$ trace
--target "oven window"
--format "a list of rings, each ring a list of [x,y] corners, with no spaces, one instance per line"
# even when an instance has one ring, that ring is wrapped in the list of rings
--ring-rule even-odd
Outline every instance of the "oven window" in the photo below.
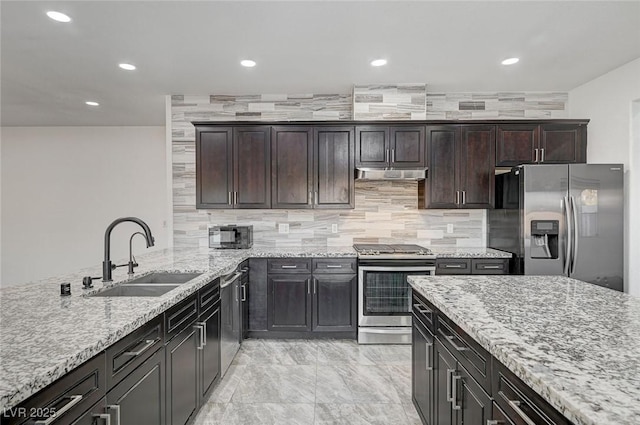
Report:
[[[410,286],[407,281],[407,275],[412,274],[404,272],[366,271],[363,277],[364,315],[406,315],[410,313],[411,295],[411,291]]]

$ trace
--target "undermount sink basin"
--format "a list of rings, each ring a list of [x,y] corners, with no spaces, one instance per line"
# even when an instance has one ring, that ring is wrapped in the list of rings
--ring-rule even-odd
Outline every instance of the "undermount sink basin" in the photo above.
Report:
[[[115,286],[111,288],[89,295],[91,297],[158,297],[178,287],[180,284],[156,284],[146,285],[138,284],[134,285],[124,284],[123,285]]]
[[[185,283],[196,278],[202,274],[200,273],[178,273],[160,272],[157,272],[142,276],[125,283],[127,285],[133,284],[137,285],[142,284],[162,284],[177,285]]]

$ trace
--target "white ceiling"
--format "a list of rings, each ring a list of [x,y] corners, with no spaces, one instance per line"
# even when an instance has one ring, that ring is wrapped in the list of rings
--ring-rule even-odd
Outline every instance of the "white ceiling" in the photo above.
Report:
[[[165,94],[349,93],[354,83],[426,82],[430,91],[568,91],[640,56],[640,1],[547,1],[363,1],[256,1],[1,1],[1,125],[165,125]],[[74,19],[70,24],[56,23],[45,16],[47,10],[63,11]],[[520,63],[510,67],[500,66],[500,60],[512,56],[521,57]],[[139,66],[133,73],[120,70],[116,64],[127,61]],[[387,57],[387,67],[371,68],[370,59]],[[251,69],[239,67],[240,59],[252,58],[259,64]],[[85,100],[97,100],[101,105],[95,109],[84,105]]]

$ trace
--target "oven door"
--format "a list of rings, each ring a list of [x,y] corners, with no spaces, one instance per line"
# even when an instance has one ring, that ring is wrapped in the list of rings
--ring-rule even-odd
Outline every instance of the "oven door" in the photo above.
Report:
[[[362,265],[358,267],[359,280],[358,278],[359,290],[358,304],[359,312],[359,326],[411,326],[411,287],[407,280],[407,275],[427,275],[434,274],[436,267],[422,266],[376,266]]]

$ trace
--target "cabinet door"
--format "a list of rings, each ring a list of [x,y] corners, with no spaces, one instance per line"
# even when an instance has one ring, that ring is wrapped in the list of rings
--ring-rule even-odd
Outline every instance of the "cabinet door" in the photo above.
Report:
[[[354,208],[355,204],[354,165],[354,132],[353,127],[323,127],[314,129],[314,207],[319,208]]]
[[[353,274],[347,275],[314,275],[313,280],[313,331],[355,331],[357,326],[356,322],[357,316],[357,275]]]
[[[69,421],[67,415],[63,415],[57,420],[53,422],[56,425],[107,425],[113,422],[115,415],[105,407],[106,399],[104,398],[90,409],[75,420]],[[105,415],[111,415],[108,420]]]
[[[390,147],[391,151],[390,160],[390,166],[396,168],[421,168],[425,167],[425,126],[398,126],[396,127],[390,127]]]
[[[389,131],[388,127],[384,126],[360,126],[356,128],[356,168],[386,168],[389,164],[390,158]]]
[[[200,405],[204,402],[209,394],[220,377],[220,308],[219,306],[206,313],[205,316],[200,318],[199,323],[204,323],[205,339],[205,345],[203,343],[200,358]]]
[[[434,424],[433,417],[434,404],[433,395],[434,384],[433,379],[433,335],[426,329],[416,323],[414,318],[412,341],[412,396],[414,404],[422,419],[424,424],[429,425]]]
[[[311,331],[311,280],[309,274],[290,274],[286,275],[268,275],[268,289],[269,293],[268,306],[268,330],[273,331]]]
[[[282,127],[272,127],[272,208],[292,208],[305,209],[312,208],[313,158],[313,150],[312,129],[308,127]]]
[[[460,137],[460,131],[459,126],[426,126],[427,147],[429,160],[428,167],[428,177],[424,183],[426,185],[425,208],[457,208],[457,174],[455,171],[457,168],[457,155],[456,151]]]
[[[457,421],[458,425],[469,424],[485,424],[491,419],[492,409],[492,404],[491,399],[482,388],[466,370],[465,368],[459,365],[453,383],[455,387],[453,390],[455,397],[453,401],[453,406],[459,406]]]
[[[541,154],[540,163],[586,163],[586,127],[575,124],[543,124],[541,127],[541,141],[540,146],[542,150]]]
[[[455,359],[439,341],[435,338],[434,365],[435,395],[434,423],[438,425],[450,425],[456,423],[456,410],[454,410],[451,402],[453,389],[453,381],[452,377],[456,370],[456,363]]]
[[[163,347],[132,372],[107,394],[107,405],[111,407],[108,410],[114,418],[115,409],[110,406],[119,406],[120,414],[120,424],[153,425],[161,425],[165,423],[165,348]]]
[[[234,189],[234,208],[271,208],[271,166],[270,155],[271,151],[270,140],[270,127],[264,126],[257,127],[234,127],[234,169],[233,173]]]
[[[539,160],[539,124],[502,124],[497,127],[496,152],[496,166],[515,166],[521,164],[529,164]],[[536,158],[536,149],[538,149],[537,154]]]
[[[196,208],[232,208],[231,192],[233,191],[233,156],[232,129],[228,127],[196,127]]]
[[[198,353],[201,340],[201,330],[195,326],[190,326],[173,338],[166,347],[167,409],[167,425],[184,425],[197,413],[199,396]]]
[[[267,259],[263,258],[252,258],[249,260],[250,276],[248,287],[248,300],[249,306],[248,331],[267,331],[267,300],[268,296],[267,271]]]
[[[473,208],[477,209],[488,208],[493,208],[495,203],[494,195],[495,189],[495,126],[491,125],[474,126],[462,126],[462,134],[459,153],[460,159],[458,170],[460,178],[459,189],[461,193],[460,208]]]

